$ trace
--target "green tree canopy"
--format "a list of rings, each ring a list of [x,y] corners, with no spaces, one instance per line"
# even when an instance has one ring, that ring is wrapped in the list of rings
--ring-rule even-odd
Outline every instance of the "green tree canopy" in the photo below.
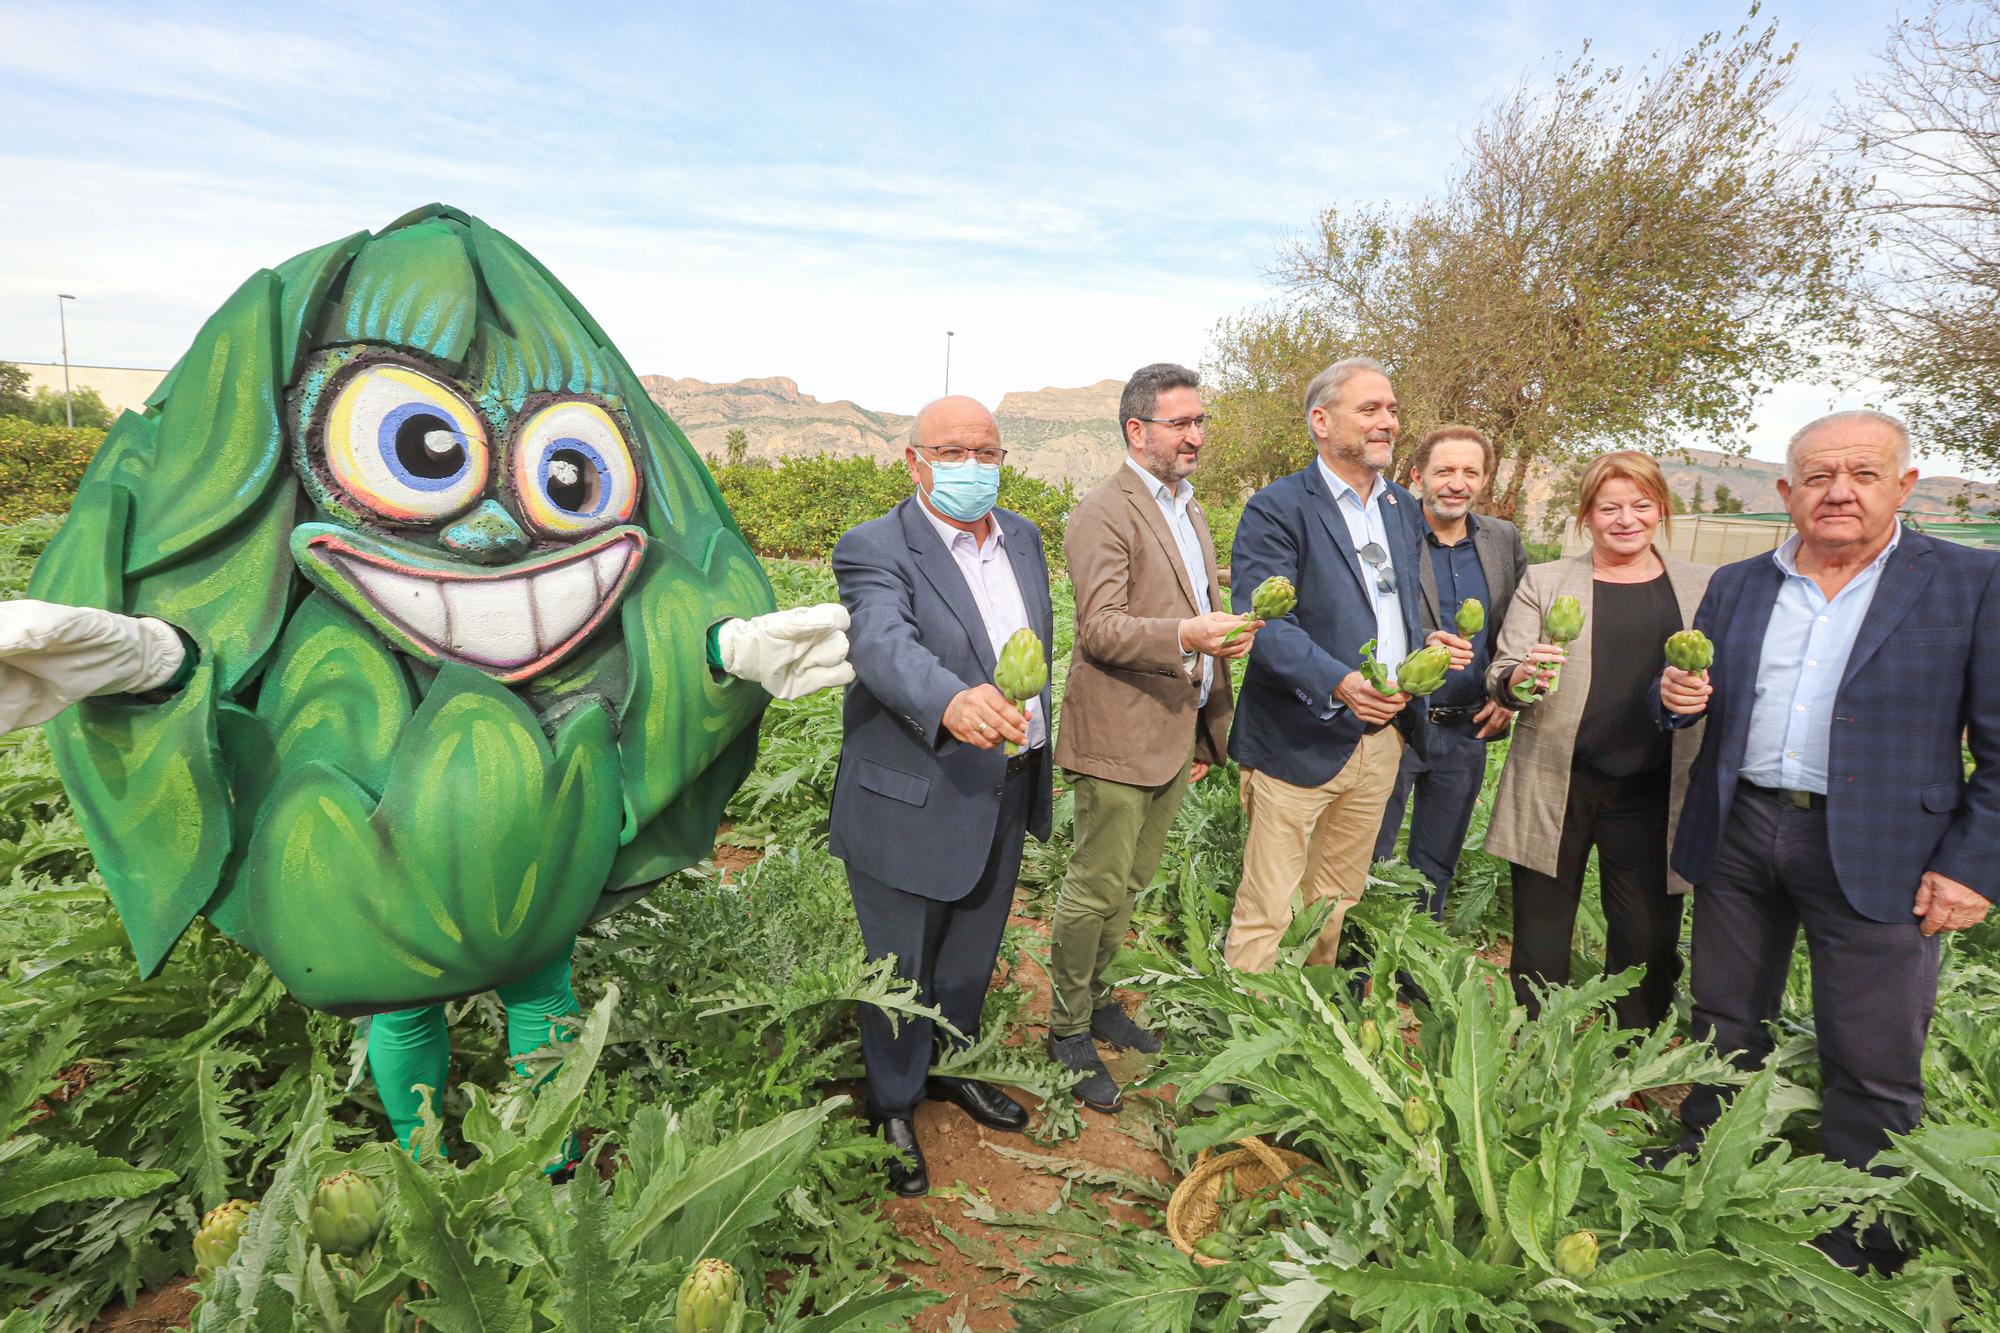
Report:
[[[24,367],[8,362],[0,362],[0,417],[30,417],[32,409],[32,398],[29,391],[30,377]]]
[[[71,413],[75,427],[102,430],[110,428],[114,415],[94,388],[73,387],[66,413],[65,396],[62,391],[43,386],[35,390],[25,415],[37,424],[62,426],[70,423]]]
[[[1470,137],[1464,163],[1440,194],[1411,208],[1330,207],[1310,234],[1284,250],[1276,270],[1284,298],[1219,324],[1211,357],[1217,422],[1203,467],[1213,482],[1255,487],[1310,457],[1299,395],[1312,374],[1339,355],[1370,353],[1388,365],[1403,407],[1405,456],[1424,428],[1453,421],[1485,428],[1503,462],[1492,509],[1513,516],[1535,471],[1614,446],[1650,447],[1668,433],[1695,432],[1728,447],[1760,391],[1815,367],[1826,344],[1849,335],[1857,235],[1853,181],[1781,124],[1794,53],[1777,46],[1775,26],[1706,35],[1687,51],[1657,58],[1637,74],[1596,67],[1586,50],[1547,87],[1522,85],[1486,113]]]

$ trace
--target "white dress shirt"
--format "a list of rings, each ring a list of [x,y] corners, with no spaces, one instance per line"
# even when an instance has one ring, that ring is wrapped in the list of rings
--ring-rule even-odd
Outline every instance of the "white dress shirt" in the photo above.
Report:
[[[1334,508],[1345,522],[1357,553],[1372,540],[1385,554],[1385,563],[1394,578],[1393,551],[1378,501],[1384,483],[1378,476],[1366,500],[1321,459],[1315,462],[1334,502]],[[1392,674],[1410,650],[1399,591],[1382,592],[1375,566],[1360,560],[1364,586],[1374,608],[1376,624],[1374,659]]]
[[[1147,485],[1167,522],[1192,588],[1198,613],[1206,614],[1212,611],[1203,543],[1189,512],[1193,497],[1191,484],[1183,478],[1172,491],[1158,478],[1137,463],[1128,453],[1126,463]],[[1214,659],[1206,654],[1197,654],[1200,665],[1198,708],[1206,705],[1212,683]]]
[[[1007,640],[1019,629],[1031,628],[1022,595],[1010,561],[1004,550],[1004,537],[998,520],[990,515],[986,542],[978,542],[970,532],[954,527],[936,515],[920,496],[918,503],[966,581],[988,636],[996,661]],[[1037,748],[1046,743],[1046,724],[1036,700],[1025,701],[1021,706],[1028,718],[1027,748]]]
[[[1900,542],[1900,521],[1887,547],[1830,599],[1795,564],[1802,538],[1795,532],[1771,557],[1784,576],[1764,635],[1740,776],[1758,786],[1826,794],[1832,716],[1839,685],[1887,563]]]

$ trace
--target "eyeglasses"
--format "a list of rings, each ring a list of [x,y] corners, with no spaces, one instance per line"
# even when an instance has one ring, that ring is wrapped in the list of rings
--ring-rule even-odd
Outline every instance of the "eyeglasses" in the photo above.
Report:
[[[1205,431],[1211,419],[1206,413],[1195,416],[1169,419],[1145,417],[1136,417],[1132,418],[1146,423],[1164,426],[1181,435],[1186,435],[1198,430]]]
[[[1371,540],[1359,549],[1358,554],[1361,560],[1372,568],[1376,577],[1376,588],[1381,594],[1390,595],[1397,593],[1397,583],[1393,566],[1389,561],[1389,554],[1380,544]]]
[[[982,464],[996,466],[1003,464],[1008,452],[1005,448],[991,448],[972,450],[957,446],[917,446],[935,456],[936,461],[949,465],[959,465],[971,458]]]

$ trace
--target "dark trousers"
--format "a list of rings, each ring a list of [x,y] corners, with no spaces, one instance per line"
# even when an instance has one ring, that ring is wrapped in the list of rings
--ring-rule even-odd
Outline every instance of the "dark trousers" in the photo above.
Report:
[[[966,897],[948,903],[901,890],[849,869],[850,890],[869,960],[894,955],[896,974],[916,982],[919,1000],[934,1006],[970,1041],[979,1035],[982,1009],[1013,898],[1021,860],[1032,777],[1025,771],[1006,780],[988,859],[976,885]],[[932,1021],[905,1017],[896,1026],[880,1009],[864,1004],[858,1011],[871,1114],[879,1117],[908,1116],[922,1098],[936,1044]],[[883,829],[881,836],[898,836],[898,830]]]
[[[1432,887],[1422,906],[1440,921],[1484,776],[1487,744],[1476,737],[1474,723],[1434,725],[1428,731],[1428,757],[1419,758],[1414,747],[1406,746],[1374,851],[1375,861],[1392,858],[1407,801],[1414,799],[1408,843],[1408,863],[1428,879]]]
[[[1767,1025],[1778,1014],[1798,932],[1803,925],[1810,959],[1814,1015],[1822,1077],[1821,1147],[1825,1155],[1859,1169],[1886,1146],[1888,1131],[1907,1133],[1917,1125],[1923,1106],[1921,1060],[1935,1001],[1940,962],[1939,937],[1922,936],[1916,918],[1884,924],[1859,915],[1841,892],[1829,852],[1825,810],[1802,810],[1777,797],[1739,786],[1712,875],[1696,888],[1692,937],[1693,1024],[1696,1037],[1707,1037],[1745,1069],[1759,1067],[1775,1046]],[[1698,1134],[1721,1114],[1721,1089],[1701,1085],[1682,1104],[1682,1121]]]
[[[1670,772],[1665,768],[1627,778],[1606,778],[1580,765],[1572,768],[1555,875],[1547,875],[1516,865],[1512,873],[1513,901],[1512,972],[1517,999],[1533,1013],[1539,1009],[1526,982],[1530,977],[1548,985],[1568,983],[1575,921],[1590,850],[1595,846],[1599,859],[1601,900],[1607,924],[1606,972],[1617,973],[1638,965],[1647,969],[1640,985],[1614,1002],[1620,1028],[1651,1028],[1669,1013],[1681,967],[1679,944],[1682,898],[1668,893],[1667,838]]]

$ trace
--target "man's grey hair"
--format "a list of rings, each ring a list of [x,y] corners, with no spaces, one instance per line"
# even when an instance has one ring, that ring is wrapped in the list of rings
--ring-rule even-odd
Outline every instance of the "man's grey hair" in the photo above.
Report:
[[[1912,447],[1910,434],[1906,424],[1896,416],[1878,410],[1865,408],[1837,411],[1814,419],[1797,430],[1787,441],[1785,479],[1795,484],[1798,480],[1798,461],[1802,444],[1811,434],[1826,427],[1863,422],[1887,426],[1894,432],[1898,440],[1896,467],[1898,474],[1908,471],[1912,464]]]
[[[1152,363],[1134,372],[1122,391],[1119,409],[1119,434],[1121,442],[1125,439],[1125,423],[1135,418],[1147,418],[1154,415],[1160,394],[1178,388],[1200,388],[1200,382],[1197,373],[1177,363]]]
[[[1329,401],[1348,380],[1361,373],[1372,372],[1387,378],[1387,372],[1380,362],[1371,357],[1355,356],[1336,361],[1317,374],[1307,386],[1304,397],[1304,411],[1309,423],[1312,411]]]

